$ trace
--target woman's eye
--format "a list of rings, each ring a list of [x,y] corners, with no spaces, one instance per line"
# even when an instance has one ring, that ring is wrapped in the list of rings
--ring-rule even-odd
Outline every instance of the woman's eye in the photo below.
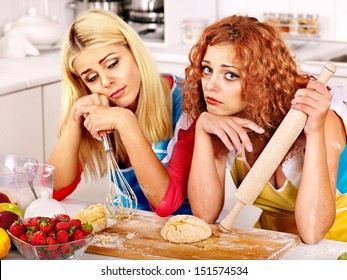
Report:
[[[109,63],[107,63],[106,67],[109,68],[113,68],[118,62],[118,60],[114,60],[110,61]]]
[[[232,72],[229,72],[225,74],[226,79],[231,80],[235,80],[239,78],[239,75],[236,74]]]
[[[212,69],[208,67],[201,67],[203,68],[202,71],[203,74],[208,74],[212,73]]]
[[[87,82],[90,82],[88,83],[95,81],[97,77],[97,75],[95,74],[93,75],[91,75],[87,77]]]

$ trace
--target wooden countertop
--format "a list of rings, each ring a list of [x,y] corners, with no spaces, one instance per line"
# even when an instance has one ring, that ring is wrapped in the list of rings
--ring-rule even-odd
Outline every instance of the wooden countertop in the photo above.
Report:
[[[329,240],[324,239],[316,245],[307,245],[303,243],[300,243],[296,246],[292,248],[282,256],[279,258],[283,260],[336,260],[339,255],[347,251],[347,242],[341,242]],[[87,207],[88,203],[76,200],[70,199],[66,199],[61,203],[66,209],[68,213],[72,215],[79,209]],[[85,253],[79,258],[82,260],[112,260],[121,259],[121,257],[116,257],[108,255],[104,255]],[[25,258],[16,250],[11,250],[4,260],[22,260]],[[138,214],[142,215],[146,215],[152,217],[156,217],[156,214],[152,212],[142,211],[138,211]]]

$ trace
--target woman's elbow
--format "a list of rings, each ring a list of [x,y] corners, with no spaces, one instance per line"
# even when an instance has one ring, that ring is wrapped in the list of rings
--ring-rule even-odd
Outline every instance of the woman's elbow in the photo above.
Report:
[[[322,240],[324,239],[324,235],[322,234],[317,234],[313,232],[308,233],[302,234],[300,236],[302,240],[302,242],[308,245],[313,245],[317,244]]]
[[[326,226],[328,227],[318,229],[314,227],[308,227],[304,230],[303,230],[299,233],[301,238],[304,243],[310,245],[314,245],[318,243],[322,240],[323,240],[328,231],[333,224],[332,222],[331,226]]]
[[[192,210],[193,215],[197,217],[202,219],[209,224],[213,224],[218,219],[219,215],[212,213],[210,212],[212,211],[204,210],[206,211],[202,210],[196,211],[198,210]]]

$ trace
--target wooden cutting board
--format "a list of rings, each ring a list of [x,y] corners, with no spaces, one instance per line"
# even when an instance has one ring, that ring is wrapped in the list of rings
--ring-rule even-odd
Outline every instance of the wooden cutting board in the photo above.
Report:
[[[128,219],[122,221],[118,221],[112,226],[102,231],[96,233],[90,246],[88,247],[87,252],[121,258],[150,260],[157,259],[161,260],[170,259],[210,260],[221,259],[227,260],[228,259],[240,260],[247,259],[278,259],[299,243],[301,242],[299,236],[291,234],[257,229],[253,229],[233,228],[231,232],[227,233],[223,233],[218,229],[218,225],[211,225],[213,232],[212,236],[205,240],[196,243],[180,244],[171,243],[163,239],[160,235],[160,231],[167,219],[154,216],[142,216],[136,215]]]

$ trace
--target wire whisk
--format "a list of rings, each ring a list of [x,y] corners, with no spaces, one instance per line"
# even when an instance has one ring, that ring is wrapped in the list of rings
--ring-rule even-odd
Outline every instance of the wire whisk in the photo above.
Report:
[[[116,220],[122,220],[127,218],[131,216],[136,213],[138,201],[136,196],[131,187],[122,173],[115,159],[109,136],[106,132],[102,137],[103,143],[105,149],[107,160],[107,170],[108,174],[109,182],[108,192],[106,198],[106,203],[105,207],[110,217]]]

